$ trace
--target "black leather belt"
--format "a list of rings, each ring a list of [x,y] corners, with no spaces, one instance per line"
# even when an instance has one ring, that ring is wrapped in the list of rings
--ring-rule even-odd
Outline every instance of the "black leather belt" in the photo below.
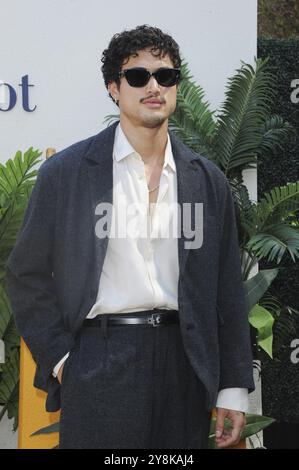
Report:
[[[177,310],[159,310],[158,309],[146,311],[134,312],[134,314],[101,314],[92,319],[85,319],[83,322],[83,326],[94,327],[100,327],[105,317],[106,321],[109,326],[124,325],[131,325],[144,324],[155,327],[165,324],[179,323],[179,315]]]

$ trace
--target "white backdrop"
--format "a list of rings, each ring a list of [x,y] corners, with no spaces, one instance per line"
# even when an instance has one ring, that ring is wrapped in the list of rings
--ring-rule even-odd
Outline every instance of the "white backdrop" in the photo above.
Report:
[[[253,64],[256,53],[257,19],[257,0],[185,0],[179,3],[172,0],[153,0],[146,2],[131,0],[110,2],[99,0],[0,0],[0,81],[10,84],[17,93],[16,107],[6,112],[0,111],[0,162],[4,162],[19,150],[25,151],[31,146],[44,152],[49,147],[54,147],[56,151],[98,132],[104,128],[103,120],[106,115],[117,113],[117,109],[107,95],[100,69],[102,52],[107,46],[112,36],[116,33],[145,23],[159,27],[173,36],[180,46],[183,57],[187,60],[194,78],[204,89],[213,110],[223,101],[226,81],[240,65],[240,60]],[[15,448],[17,435],[11,433],[12,423],[2,419],[0,423],[0,448]],[[33,87],[29,87],[29,106],[36,109],[32,112],[26,112],[22,106],[22,89],[19,85],[26,74]],[[253,199],[256,195],[256,176],[254,170],[245,177]],[[0,93],[0,108],[7,108],[7,102]]]
[[[0,80],[9,84],[17,91],[17,103],[11,111],[0,111],[0,161],[4,162],[19,149],[23,151],[32,146],[43,151],[48,147],[55,147],[57,151],[73,143],[96,133],[105,127],[103,120],[106,115],[116,113],[117,109],[107,95],[100,68],[102,51],[106,48],[113,34],[145,23],[159,27],[173,36],[180,46],[183,56],[188,62],[195,79],[204,89],[212,107],[217,107],[224,98],[224,89],[227,79],[240,65],[240,60],[252,63],[256,50],[256,0],[185,0],[181,2],[153,0],[144,3],[136,0],[114,1],[109,9],[109,2],[100,0],[0,0]],[[29,75],[29,84],[35,85],[29,89],[29,106],[37,108],[32,112],[25,112],[22,107],[21,76]]]

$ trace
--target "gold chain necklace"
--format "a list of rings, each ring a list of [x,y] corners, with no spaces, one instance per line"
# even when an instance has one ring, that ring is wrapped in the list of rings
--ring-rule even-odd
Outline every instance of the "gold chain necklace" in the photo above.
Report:
[[[148,192],[151,193],[152,192],[158,188],[160,184],[157,185],[157,186],[151,189],[148,188]]]

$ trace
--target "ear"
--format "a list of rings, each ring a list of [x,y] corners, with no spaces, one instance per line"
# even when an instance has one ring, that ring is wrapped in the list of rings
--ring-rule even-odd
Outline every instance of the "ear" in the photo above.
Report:
[[[119,98],[119,89],[116,82],[115,81],[108,83],[108,91],[110,95],[111,95],[114,100],[118,100]]]

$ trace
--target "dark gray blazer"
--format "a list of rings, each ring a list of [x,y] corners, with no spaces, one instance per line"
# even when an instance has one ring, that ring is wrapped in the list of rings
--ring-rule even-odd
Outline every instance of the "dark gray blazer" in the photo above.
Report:
[[[112,155],[116,122],[98,134],[77,143],[57,153],[41,165],[17,241],[7,263],[7,286],[15,322],[20,334],[28,346],[37,365],[34,386],[47,392],[46,411],[57,411],[60,407],[60,383],[52,375],[53,368],[64,355],[73,348],[75,337],[84,319],[96,300],[100,276],[109,238],[98,238],[95,234],[95,225],[99,218],[95,213],[95,208],[99,202],[113,202],[113,162]],[[207,159],[191,151],[170,132],[173,153],[177,168],[178,188],[178,204],[203,202],[203,245],[197,249],[185,249],[185,237],[178,238],[179,272],[178,299],[181,330],[186,352],[196,373],[207,389],[206,408],[210,409],[215,406],[219,390],[232,387],[254,389],[252,359],[247,308],[242,278],[234,209],[230,187],[223,173]]]

